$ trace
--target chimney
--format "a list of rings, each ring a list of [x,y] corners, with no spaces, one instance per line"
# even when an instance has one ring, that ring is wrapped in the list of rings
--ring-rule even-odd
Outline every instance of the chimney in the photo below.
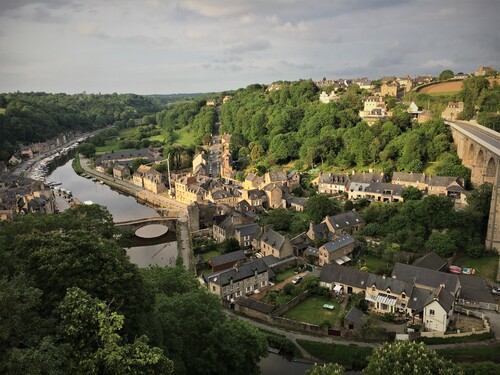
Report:
[[[384,274],[383,273],[382,277],[385,281],[386,278],[386,275]]]

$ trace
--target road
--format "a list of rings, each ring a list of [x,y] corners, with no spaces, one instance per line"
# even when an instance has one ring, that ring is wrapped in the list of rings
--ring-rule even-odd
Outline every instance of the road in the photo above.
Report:
[[[456,127],[460,128],[478,138],[486,145],[492,146],[493,147],[484,146],[492,151],[492,152],[497,153],[500,149],[500,133],[499,133],[487,128],[481,127],[473,123],[462,121],[454,121],[453,123]],[[500,154],[496,155],[500,156]]]
[[[207,147],[208,155],[207,161],[208,167],[208,176],[216,178],[220,177],[220,166],[222,162],[222,149],[221,138],[219,134],[220,120],[220,107],[217,107],[216,110],[217,119],[215,124],[213,133],[211,139],[211,144]]]

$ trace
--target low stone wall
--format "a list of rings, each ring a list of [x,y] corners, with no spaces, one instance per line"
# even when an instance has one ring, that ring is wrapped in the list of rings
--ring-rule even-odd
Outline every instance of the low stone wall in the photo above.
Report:
[[[236,312],[243,315],[256,319],[272,324],[273,322],[273,318],[268,314],[242,306],[235,304],[235,312]]]
[[[272,316],[274,317],[278,317],[291,309],[307,298],[312,293],[308,290],[306,290],[281,307],[272,312]]]
[[[459,299],[457,303],[468,308],[477,308],[499,312],[500,308],[498,304],[472,301],[461,299]]]
[[[321,327],[317,325],[310,324],[289,319],[281,317],[276,317],[272,316],[272,324],[286,328],[297,330],[312,332],[318,334],[324,335],[328,335],[328,327]]]
[[[213,230],[212,226],[211,228],[201,229],[202,230],[192,231],[191,234],[192,238],[208,237],[212,237]]]
[[[292,267],[298,266],[299,260],[297,257],[293,256],[293,257],[282,260],[276,263],[271,265],[270,268],[277,273],[283,272],[284,271]]]
[[[490,333],[491,329],[489,322],[483,313],[479,311],[468,310],[459,306],[455,306],[455,311],[464,314],[468,316],[473,316],[478,318],[483,321],[483,330],[476,330],[472,329],[472,331],[468,332],[462,332],[458,331],[457,333],[447,334],[446,333],[433,331],[429,332],[421,332],[420,335],[422,337],[435,337],[442,338],[461,337],[470,336],[478,334]]]

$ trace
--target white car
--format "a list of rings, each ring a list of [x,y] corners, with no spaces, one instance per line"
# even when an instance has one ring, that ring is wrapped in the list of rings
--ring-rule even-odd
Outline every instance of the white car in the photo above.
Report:
[[[292,282],[294,284],[299,284],[302,280],[303,278],[300,276],[298,276],[294,278],[293,277]]]
[[[495,287],[492,289],[492,293],[496,295],[500,295],[500,287]]]

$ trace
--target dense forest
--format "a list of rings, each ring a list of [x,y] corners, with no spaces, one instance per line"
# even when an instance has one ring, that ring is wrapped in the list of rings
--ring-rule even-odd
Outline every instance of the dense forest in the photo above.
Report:
[[[268,352],[265,337],[253,327],[239,320],[228,319],[222,310],[220,299],[206,290],[180,265],[173,267],[141,269],[130,263],[123,246],[126,235],[115,228],[110,214],[99,205],[79,207],[58,215],[30,215],[0,226],[0,366],[1,374],[246,374],[258,374],[257,361]]]
[[[145,97],[134,94],[78,94],[74,95],[37,93],[10,93],[8,94],[0,94],[0,160],[6,160],[17,150],[20,145],[45,141],[65,132],[74,131],[89,131],[114,125],[120,129],[136,125],[134,120],[148,113],[158,112],[159,108],[153,101]]]

